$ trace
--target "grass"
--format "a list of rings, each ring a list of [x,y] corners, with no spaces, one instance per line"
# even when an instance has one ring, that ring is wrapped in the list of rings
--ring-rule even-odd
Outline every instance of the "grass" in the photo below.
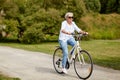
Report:
[[[95,64],[106,67],[111,68],[118,70],[120,70],[120,40],[91,40],[89,41],[82,41],[81,44],[82,48],[88,51],[92,56],[94,64]],[[35,44],[27,44],[11,43],[0,43],[1,46],[9,46],[11,47],[23,49],[33,51],[41,52],[49,54],[51,54],[51,56],[56,48],[55,46],[56,46],[60,45],[56,42],[45,42],[47,43]]]
[[[116,70],[120,70],[120,40],[97,40],[93,41],[83,42],[83,48],[90,52],[92,56],[94,63],[95,64],[106,67],[116,69]]]
[[[0,74],[0,80],[21,80],[18,78],[14,78],[6,76],[2,74]]]

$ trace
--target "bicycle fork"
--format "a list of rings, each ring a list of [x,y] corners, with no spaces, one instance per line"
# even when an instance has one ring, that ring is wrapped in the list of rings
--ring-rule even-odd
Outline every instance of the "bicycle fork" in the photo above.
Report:
[[[75,57],[78,57],[78,60],[80,64],[85,64],[85,61],[82,53],[81,52],[82,49],[81,48],[79,45],[78,41],[77,43],[77,47],[78,45],[77,50],[77,56]],[[80,54],[79,55],[79,53],[80,53]]]
[[[79,60],[80,64],[85,64],[85,61],[82,53],[81,56],[79,53],[77,56],[78,58],[78,62]]]

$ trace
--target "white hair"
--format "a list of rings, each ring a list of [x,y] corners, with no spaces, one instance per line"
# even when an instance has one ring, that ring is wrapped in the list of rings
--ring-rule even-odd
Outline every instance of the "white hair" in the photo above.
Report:
[[[73,13],[71,12],[67,12],[65,15],[65,19],[68,17],[73,17]]]

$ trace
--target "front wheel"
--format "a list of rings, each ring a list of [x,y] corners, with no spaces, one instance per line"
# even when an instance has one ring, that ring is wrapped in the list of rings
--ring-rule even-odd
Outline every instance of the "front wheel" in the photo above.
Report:
[[[74,63],[74,68],[77,75],[80,79],[86,79],[90,77],[92,73],[93,69],[93,64],[92,59],[90,55],[87,51],[83,50],[80,50],[82,51],[78,51],[80,52],[76,55]]]

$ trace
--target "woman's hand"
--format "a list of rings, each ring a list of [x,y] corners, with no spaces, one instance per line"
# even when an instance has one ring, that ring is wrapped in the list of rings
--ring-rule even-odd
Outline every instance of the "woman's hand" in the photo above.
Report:
[[[88,35],[88,32],[84,32],[83,34]]]
[[[84,35],[88,35],[88,32],[83,31],[79,32]]]

